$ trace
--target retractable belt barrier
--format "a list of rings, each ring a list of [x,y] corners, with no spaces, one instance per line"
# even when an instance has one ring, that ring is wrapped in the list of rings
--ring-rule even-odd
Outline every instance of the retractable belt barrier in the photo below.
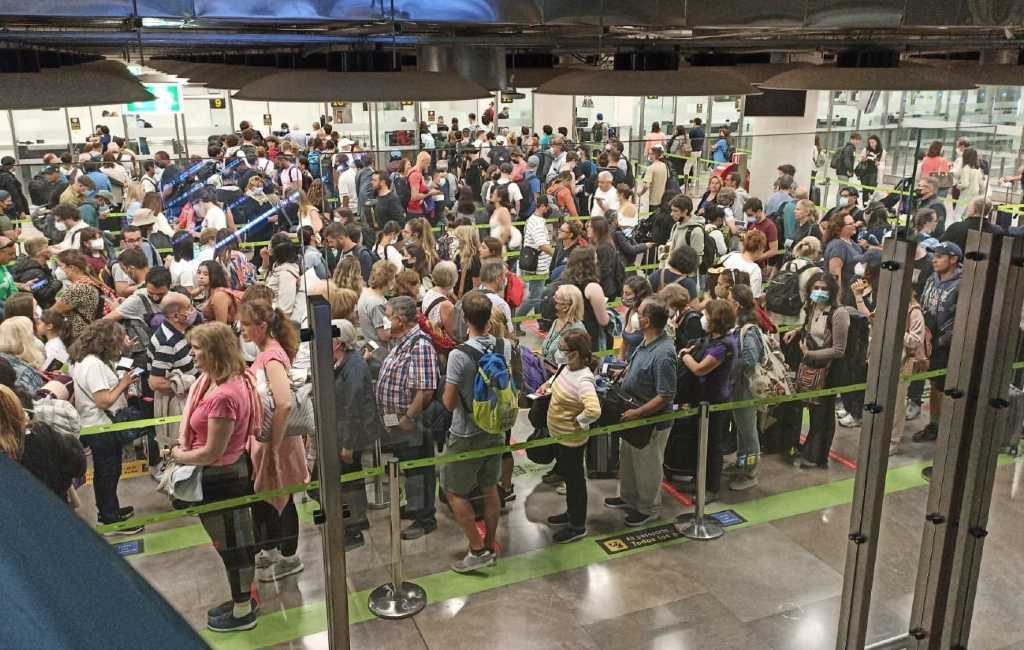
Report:
[[[111,524],[96,526],[96,530],[101,533],[166,522],[186,517],[243,506],[269,499],[319,489],[321,481],[308,482],[245,496],[158,514],[137,517]],[[530,448],[559,444],[558,439],[551,437],[473,451],[402,461],[399,468],[405,471],[500,455]],[[866,382],[781,396],[710,405],[710,412],[721,412],[819,398],[866,390]],[[698,415],[698,408],[691,407],[652,417],[600,427],[584,432],[587,438],[605,435],[652,424],[662,423]],[[82,435],[86,435],[180,421],[180,416],[88,427],[83,427]],[[386,468],[382,466],[344,474],[339,477],[339,484],[385,475]],[[943,376],[948,371],[939,369],[902,376],[902,381],[909,382]],[[1024,369],[1024,361],[1013,363],[1012,369]]]

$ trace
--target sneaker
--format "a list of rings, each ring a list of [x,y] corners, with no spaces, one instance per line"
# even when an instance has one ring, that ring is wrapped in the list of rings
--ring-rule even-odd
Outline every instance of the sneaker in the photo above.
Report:
[[[554,515],[547,518],[547,523],[554,526],[566,525],[569,524],[569,516],[567,512],[565,512],[560,514]]]
[[[564,483],[564,479],[560,476],[556,474],[552,471],[549,471],[542,476],[542,482],[549,485],[556,485],[560,483]]]
[[[922,469],[921,474],[922,478],[927,481],[930,482],[932,479],[933,470],[933,466],[929,466]]]
[[[208,619],[207,627],[212,631],[217,632],[231,632],[249,630],[257,626],[257,616],[255,610],[250,611],[246,616],[236,618],[233,613],[233,608],[216,617]]]
[[[742,491],[750,489],[757,486],[759,483],[758,477],[745,474],[739,474],[729,484],[729,489],[735,491]],[[707,498],[705,499],[709,501],[711,499]]]
[[[208,610],[208,619],[212,619],[224,616],[226,614],[233,612],[234,603],[231,599],[220,605],[214,607]],[[258,613],[259,607],[259,603],[256,599],[252,599],[251,602],[252,609],[254,613]]]
[[[837,419],[840,419],[847,416],[848,412],[846,411],[845,407],[840,404],[836,407],[835,411]]]
[[[848,413],[843,416],[839,418],[838,423],[841,426],[847,428],[855,428],[860,427],[861,423],[858,419]]]
[[[814,462],[808,459],[801,457],[797,462],[793,463],[802,469],[828,469],[828,463],[820,464]]]
[[[462,574],[474,572],[486,567],[495,565],[495,556],[493,552],[485,549],[482,553],[478,554],[468,550],[465,557],[451,565],[452,571]]]
[[[400,534],[400,539],[408,541],[418,539],[436,530],[437,526],[436,521],[423,522],[415,521],[403,530]]]
[[[273,582],[298,573],[305,569],[300,557],[296,556],[282,557],[272,565],[256,571],[258,581],[263,582]]]
[[[579,529],[568,526],[561,529],[552,536],[552,542],[559,544],[563,544],[568,543],[582,539],[586,537],[587,533],[586,528],[579,528]]]
[[[624,522],[627,527],[639,527],[658,519],[658,516],[654,514],[646,514],[636,510],[630,509],[625,518]]]
[[[354,531],[345,535],[344,547],[346,552],[354,550],[365,545],[365,537],[361,531]]]
[[[613,509],[620,509],[627,508],[630,506],[620,497],[609,497],[604,500],[605,507]]]
[[[911,439],[915,442],[928,442],[937,440],[938,430],[938,426],[933,423],[929,423],[928,425],[914,434]]]
[[[921,406],[911,401],[907,403],[906,410],[906,420],[908,421],[916,419],[921,413]]]
[[[273,549],[269,551],[265,550],[258,552],[255,558],[255,565],[257,569],[264,569],[270,567],[282,557],[277,549]]]
[[[722,473],[725,476],[735,476],[743,473],[744,469],[736,463],[730,463],[723,468]]]
[[[139,534],[145,531],[145,527],[140,525],[133,526],[103,533],[103,535],[108,537],[123,536],[130,536]],[[108,522],[111,523],[118,523],[116,522]],[[100,523],[103,525],[104,521]]]
[[[128,519],[132,517],[134,513],[134,507],[130,506],[120,508],[118,512],[119,520],[123,521]]]
[[[560,484],[555,487],[556,494],[563,496],[567,495],[567,489],[564,483]]]

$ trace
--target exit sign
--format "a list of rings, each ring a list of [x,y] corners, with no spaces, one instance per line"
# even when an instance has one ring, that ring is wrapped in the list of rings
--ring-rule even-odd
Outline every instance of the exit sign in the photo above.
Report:
[[[125,105],[124,112],[133,114],[146,113],[182,113],[182,86],[177,84],[143,84],[146,89],[156,98],[152,101],[140,102],[133,102]]]

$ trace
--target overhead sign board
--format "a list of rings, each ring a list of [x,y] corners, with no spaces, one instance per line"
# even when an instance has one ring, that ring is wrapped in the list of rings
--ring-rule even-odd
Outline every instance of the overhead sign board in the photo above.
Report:
[[[133,114],[150,113],[181,113],[183,109],[182,86],[178,84],[142,84],[156,98],[152,101],[142,102],[133,102],[125,105],[124,112]]]

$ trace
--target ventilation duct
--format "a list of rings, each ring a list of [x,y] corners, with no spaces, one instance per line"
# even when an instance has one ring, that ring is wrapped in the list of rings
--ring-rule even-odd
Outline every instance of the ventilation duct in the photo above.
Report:
[[[96,61],[98,62],[44,69],[40,72],[21,72],[0,74],[0,109],[18,110],[60,107],[104,105],[148,101],[155,99],[122,64],[112,61]]]
[[[231,96],[241,100],[300,102],[345,100],[350,101],[435,101],[480,99],[490,97],[490,93],[484,86],[451,73],[414,71],[408,72],[333,72],[322,70],[292,70],[273,73],[248,83]]]
[[[949,90],[972,89],[976,87],[972,81],[959,75],[928,66],[900,60],[900,53],[893,50],[853,50],[838,53],[834,64],[801,67],[781,73],[760,83],[762,88],[782,90],[888,90]]]
[[[417,70],[421,72],[444,73],[453,73],[467,80],[472,81],[489,90],[501,90],[507,86],[506,65],[506,56],[504,48],[489,46],[431,46],[417,47]]]
[[[556,56],[545,53],[517,53],[506,55],[506,74],[508,82],[508,88],[512,89],[523,88],[535,88],[566,71],[554,68],[558,61]]]
[[[1002,50],[986,50],[981,52],[977,62],[971,61],[949,60],[928,60],[929,64],[948,73],[969,79],[976,84],[984,86],[1024,86],[1024,50],[1006,49]]]

